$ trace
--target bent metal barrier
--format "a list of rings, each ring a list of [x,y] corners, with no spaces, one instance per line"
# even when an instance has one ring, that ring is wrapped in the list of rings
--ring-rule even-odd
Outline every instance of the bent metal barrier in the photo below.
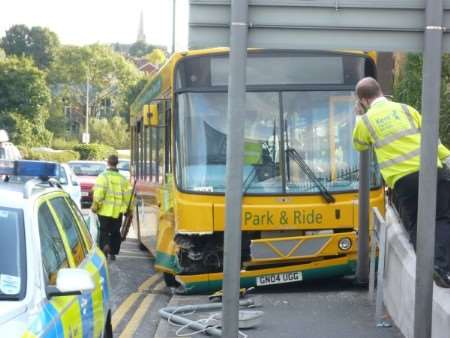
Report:
[[[377,208],[372,208],[374,225],[372,229],[370,257],[369,284],[369,300],[373,301],[375,288],[375,276],[377,256],[377,246],[378,248],[378,266],[376,278],[376,303],[375,318],[377,327],[392,327],[391,323],[385,319],[384,308],[384,303],[383,299],[384,295],[383,289],[384,285],[384,270],[386,254],[387,224]]]

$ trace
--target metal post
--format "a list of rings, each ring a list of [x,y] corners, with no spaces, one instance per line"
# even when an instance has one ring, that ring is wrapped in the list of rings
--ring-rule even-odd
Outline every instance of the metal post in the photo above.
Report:
[[[176,52],[175,51],[175,43],[176,31],[175,33],[176,27],[176,0],[173,0],[172,17],[172,53]]]
[[[369,207],[370,183],[369,176],[370,170],[369,165],[370,159],[370,155],[369,151],[360,152],[359,167],[359,210],[358,219],[359,223],[358,238],[358,252],[357,271],[356,275],[358,283],[363,284],[368,283],[369,265]]]
[[[224,327],[222,337],[229,338],[238,338],[239,300],[241,253],[241,216],[244,144],[244,114],[246,110],[246,70],[248,22],[248,0],[232,0],[231,4],[229,81],[228,94],[227,149],[226,188],[225,200],[226,206],[226,223],[224,238],[224,277],[223,318]]]
[[[421,157],[420,166],[417,231],[415,306],[414,337],[419,338],[431,337],[432,317],[433,282],[432,276],[434,264],[435,230],[437,169],[436,165],[439,123],[441,78],[443,4],[442,0],[427,0],[426,5],[426,25],[424,39],[424,52],[422,98],[422,118]]]

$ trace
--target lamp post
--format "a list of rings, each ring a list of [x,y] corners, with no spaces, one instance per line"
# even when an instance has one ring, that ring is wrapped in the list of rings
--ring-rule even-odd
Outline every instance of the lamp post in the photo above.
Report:
[[[91,143],[90,142],[89,127],[89,88],[90,84],[89,79],[89,73],[87,73],[86,80],[86,110],[85,127],[85,131],[82,135],[82,143],[87,144]]]

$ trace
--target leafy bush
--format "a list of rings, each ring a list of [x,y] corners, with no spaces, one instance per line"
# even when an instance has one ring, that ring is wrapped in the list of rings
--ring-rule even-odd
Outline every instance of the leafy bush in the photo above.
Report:
[[[11,134],[13,143],[21,145],[29,148],[39,146],[49,146],[52,140],[53,134],[45,128],[43,121],[39,119],[30,120],[17,113],[11,113],[10,116],[15,123],[15,127]]]
[[[81,144],[74,147],[73,150],[79,153],[81,160],[101,160],[106,159],[109,155],[116,154],[117,156],[117,151],[112,147],[101,144],[97,144],[93,143],[94,144]]]
[[[53,149],[62,150],[73,150],[73,148],[79,144],[78,140],[74,139],[68,140],[66,140],[62,138],[54,138],[52,142],[52,147]]]
[[[130,133],[126,130],[128,130],[128,125],[124,119],[120,117],[116,116],[111,119],[100,118],[100,119],[95,118],[91,119],[90,123],[90,127],[91,139],[94,142],[108,145],[117,149],[129,148],[130,144]]]
[[[406,103],[421,111],[422,74],[423,56],[418,54],[407,54],[403,63],[397,73],[394,86],[394,99],[397,101]],[[442,60],[441,93],[440,122],[440,138],[443,144],[450,147],[450,59],[450,54],[444,54]]]
[[[24,158],[32,160],[53,161],[63,163],[74,160],[78,160],[80,156],[77,152],[70,150],[58,151],[54,151],[36,150],[30,149],[27,154]]]

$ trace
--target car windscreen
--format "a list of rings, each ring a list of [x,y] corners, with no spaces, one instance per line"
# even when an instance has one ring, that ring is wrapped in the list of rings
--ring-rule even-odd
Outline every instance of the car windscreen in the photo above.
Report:
[[[69,165],[73,171],[75,175],[80,176],[97,176],[106,170],[106,164],[100,163],[70,163]]]
[[[0,293],[0,301],[9,300],[18,300],[23,299],[25,291],[26,280],[25,238],[23,220],[23,212],[19,209],[0,207]]]
[[[129,171],[129,163],[130,165],[129,161],[119,161],[118,166],[117,164],[117,169],[125,171]]]

